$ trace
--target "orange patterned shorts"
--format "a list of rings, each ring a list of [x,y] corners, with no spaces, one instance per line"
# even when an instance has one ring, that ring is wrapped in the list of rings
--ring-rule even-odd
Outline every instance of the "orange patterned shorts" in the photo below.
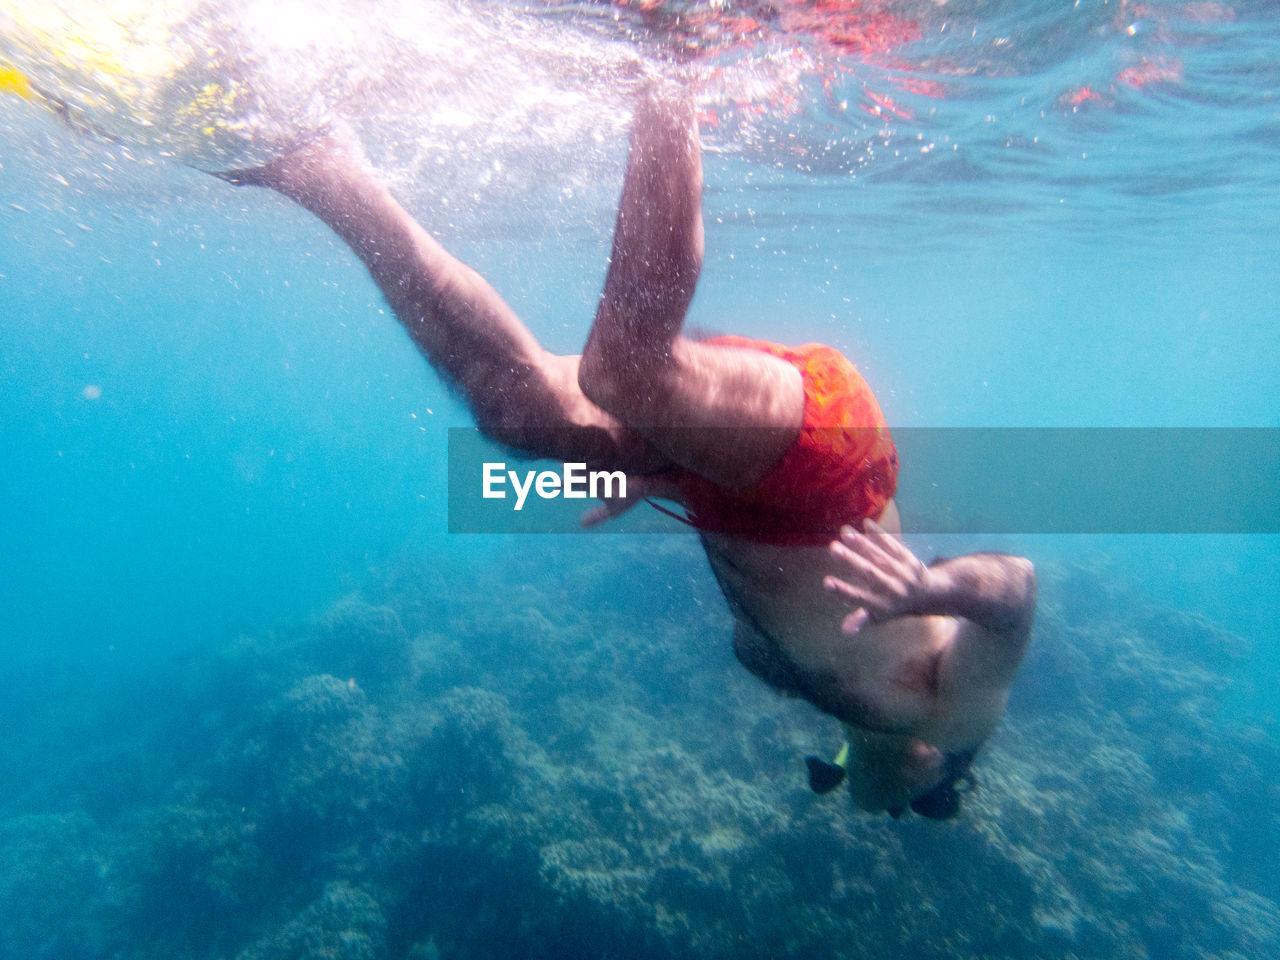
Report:
[[[765,351],[794,365],[802,375],[805,394],[804,421],[799,435],[779,461],[761,479],[746,489],[732,490],[685,470],[676,479],[688,520],[695,528],[780,545],[819,545],[837,538],[840,526],[878,517],[895,494],[898,472],[898,454],[872,390],[851,363],[839,351],[819,343],[792,347],[736,336],[720,336],[706,343]]]

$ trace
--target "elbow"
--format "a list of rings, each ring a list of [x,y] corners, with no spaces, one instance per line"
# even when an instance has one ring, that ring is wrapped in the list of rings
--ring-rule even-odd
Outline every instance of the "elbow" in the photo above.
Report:
[[[1034,565],[1031,560],[1023,557],[1009,556],[1007,560],[1008,565],[1009,603],[1014,629],[1025,636],[1030,634],[1036,606],[1038,584]]]
[[[1023,557],[1010,557],[1010,578],[1016,589],[1024,598],[1027,605],[1034,606],[1037,590],[1037,580],[1035,568],[1032,561]]]
[[[598,349],[593,349],[590,342],[579,363],[577,374],[578,387],[590,402],[607,411],[614,405],[618,391],[616,379],[605,363]]]
[[[649,365],[642,365],[634,356],[634,351],[621,351],[611,354],[602,344],[590,338],[578,365],[577,378],[578,387],[589,401],[613,416],[624,419],[627,412],[641,398],[651,395],[658,381],[657,372]]]

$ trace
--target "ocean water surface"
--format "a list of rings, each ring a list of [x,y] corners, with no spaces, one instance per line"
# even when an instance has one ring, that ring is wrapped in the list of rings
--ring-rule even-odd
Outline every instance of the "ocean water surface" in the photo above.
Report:
[[[401,201],[450,249],[486,276],[552,350],[579,351],[604,277],[636,77],[665,71],[696,90],[705,155],[707,259],[689,322],[701,328],[838,347],[858,362],[894,427],[1280,427],[1280,14],[1270,2],[983,0],[598,3],[116,3],[0,4],[0,634],[4,643],[0,764],[0,957],[1031,956],[1271,957],[1280,949],[1280,746],[1278,742],[1280,539],[1275,533],[1188,534],[1176,515],[1163,535],[930,532],[908,537],[922,556],[998,547],[1035,559],[1043,586],[1033,647],[960,819],[943,825],[859,814],[845,797],[808,794],[802,757],[839,746],[835,722],[769,691],[732,660],[729,617],[693,536],[465,536],[448,533],[447,430],[471,421],[403,334],[354,257],[313,218],[267,191],[231,187],[206,172],[259,161],[325,123],[349,124]]]

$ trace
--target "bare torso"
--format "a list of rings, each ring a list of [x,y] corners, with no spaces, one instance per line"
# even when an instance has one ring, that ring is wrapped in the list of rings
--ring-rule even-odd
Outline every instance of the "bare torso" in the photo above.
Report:
[[[806,697],[849,725],[871,732],[925,741],[944,753],[973,749],[991,734],[1005,707],[1007,685],[978,683],[957,671],[956,646],[983,628],[953,615],[908,616],[866,625],[851,635],[843,628],[850,611],[848,601],[823,587],[827,575],[841,572],[828,547],[780,547],[706,533],[703,540],[712,566],[738,621],[739,651],[747,666],[774,683]],[[779,657],[780,663],[751,663],[743,647],[764,657]],[[781,666],[785,680],[768,676],[771,667]]]

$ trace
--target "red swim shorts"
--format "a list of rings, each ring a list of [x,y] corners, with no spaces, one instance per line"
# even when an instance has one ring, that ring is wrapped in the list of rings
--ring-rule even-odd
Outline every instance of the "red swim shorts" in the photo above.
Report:
[[[793,347],[735,336],[720,336],[707,343],[760,350],[792,363],[802,375],[805,396],[804,419],[799,435],[780,460],[759,481],[744,489],[732,490],[685,470],[676,479],[689,523],[701,530],[739,536],[759,542],[783,545],[820,545],[835,539],[841,526],[878,517],[895,493],[898,473],[898,455],[876,398],[857,370],[839,351],[819,343]]]

